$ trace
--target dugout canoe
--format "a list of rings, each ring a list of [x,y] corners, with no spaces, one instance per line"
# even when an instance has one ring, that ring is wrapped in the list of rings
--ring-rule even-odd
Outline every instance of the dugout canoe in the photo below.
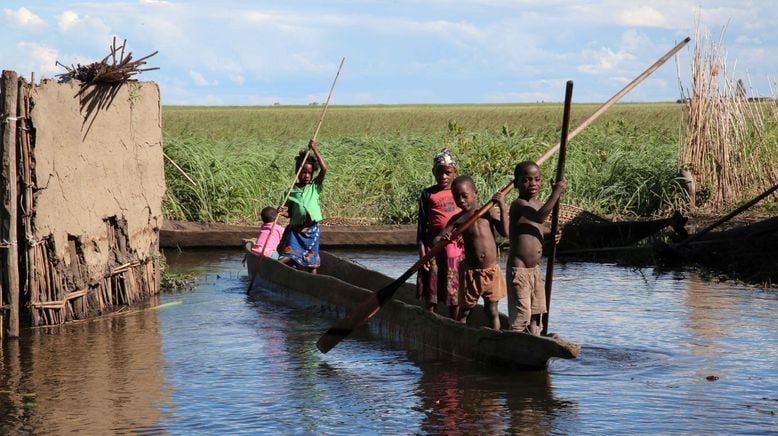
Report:
[[[680,240],[689,236],[684,226],[689,220],[680,213],[676,212],[667,218],[644,220],[620,221],[610,221],[576,207],[562,204],[560,219],[563,231],[563,237],[558,248],[560,255],[568,251],[582,251],[607,247],[619,247],[632,246],[644,239],[655,235],[669,226],[675,235],[674,239]]]
[[[757,284],[778,284],[778,217],[771,217],[753,223],[708,233],[685,245],[672,244],[659,247],[658,254],[664,266],[676,267],[695,264],[730,277]]]
[[[418,304],[413,286],[405,284],[395,293],[394,297],[368,324],[367,328],[379,336],[419,350],[433,350],[457,359],[465,359],[491,366],[505,366],[522,369],[545,369],[552,358],[573,359],[580,354],[580,345],[557,338],[535,336],[519,332],[479,327],[486,324],[483,309],[480,305],[473,311],[467,325],[425,310]],[[251,296],[260,298],[265,289],[288,298],[288,302],[308,307],[312,307],[333,319],[345,317],[349,310],[369,297],[372,292],[392,282],[392,278],[325,251],[319,252],[323,263],[317,275],[293,269],[269,258],[263,258],[250,251],[251,242],[246,242],[246,258],[249,277],[256,277]],[[507,317],[501,314],[501,324],[507,327]]]
[[[165,220],[160,231],[160,247],[167,248],[241,247],[245,239],[256,237],[260,229],[260,225],[243,225],[219,223],[203,223],[183,221]],[[416,246],[416,225],[343,224],[334,219],[329,220],[325,219],[321,227],[321,247],[390,246]]]

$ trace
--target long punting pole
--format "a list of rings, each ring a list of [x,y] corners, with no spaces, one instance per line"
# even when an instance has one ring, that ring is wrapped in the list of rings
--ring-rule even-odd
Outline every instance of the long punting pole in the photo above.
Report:
[[[408,270],[395,281],[376,292],[362,303],[351,310],[346,318],[342,319],[324,333],[317,342],[317,347],[321,352],[326,353],[355,329],[363,325],[380,310],[382,306],[406,280],[424,264],[440,252],[448,241],[443,241],[431,249],[426,255],[421,258]],[[572,139],[627,93],[635,87],[674,55],[691,40],[687,37],[602,105],[568,135],[568,142]],[[490,201],[483,206],[468,220],[459,227],[459,234],[456,229],[452,235],[453,239],[494,206],[494,202]],[[553,155],[559,148],[560,144],[556,144],[535,162],[540,165]],[[499,191],[505,197],[513,187],[513,180]]]
[[[336,84],[345,61],[345,57],[343,57],[340,63],[330,89],[326,100],[319,118],[313,135],[311,141],[315,142],[322,126],[324,118],[327,112]],[[289,197],[298,179],[303,166],[304,165],[300,165],[296,172],[294,177],[283,199],[279,205],[279,208],[285,204]],[[257,272],[256,270],[250,279],[246,294],[250,293]],[[306,161],[310,153],[310,147],[308,147],[302,160],[303,164]],[[277,214],[272,223],[270,232],[272,232],[278,221],[278,216]],[[267,238],[262,246],[261,257],[264,256],[267,245]]]
[[[552,214],[551,227],[551,234],[552,242],[550,251],[548,257],[545,284],[546,313],[541,316],[542,334],[546,336],[548,329],[548,325],[551,303],[551,296],[555,262],[557,247],[555,241],[556,234],[559,228],[559,221],[561,198],[555,203]],[[566,84],[565,98],[558,160],[555,180],[558,181],[564,177],[564,172],[570,115],[572,100],[573,82],[569,80]]]
[[[6,328],[7,337],[19,337],[19,295],[20,281],[18,263],[17,229],[18,219],[17,152],[17,105],[19,82],[17,74],[12,71],[2,71],[2,93],[3,97],[2,120],[2,145],[0,157],[0,179],[4,183],[0,188],[0,193],[2,200],[0,219],[0,253],[3,259],[2,266],[4,271],[2,283],[6,287],[4,291],[9,313],[7,325],[0,328]]]

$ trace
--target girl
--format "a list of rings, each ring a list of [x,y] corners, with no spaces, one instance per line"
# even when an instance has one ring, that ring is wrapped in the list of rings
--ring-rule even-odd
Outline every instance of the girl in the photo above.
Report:
[[[434,157],[432,171],[437,183],[423,190],[420,197],[417,236],[420,257],[424,256],[434,245],[433,240],[446,226],[451,217],[461,211],[454,201],[451,191],[451,183],[457,174],[457,164],[449,149],[445,148]],[[420,269],[417,275],[417,297],[422,300],[429,311],[434,312],[439,300],[448,305],[451,318],[458,319],[458,267],[463,258],[462,240],[449,243],[428,265]]]
[[[306,151],[301,151],[295,159],[295,168],[299,173],[298,178],[284,206],[278,209],[281,215],[289,218],[289,224],[286,229],[278,250],[281,262],[299,269],[303,269],[315,273],[320,265],[319,248],[320,232],[318,222],[323,219],[319,203],[319,196],[322,189],[322,185],[327,169],[326,163],[319,150],[315,141],[311,140],[307,146],[314,154],[303,161]]]

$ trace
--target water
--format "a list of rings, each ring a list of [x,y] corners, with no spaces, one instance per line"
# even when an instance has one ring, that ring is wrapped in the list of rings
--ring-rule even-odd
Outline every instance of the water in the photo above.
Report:
[[[560,264],[556,269],[550,329],[584,346],[579,360],[552,360],[548,371],[522,372],[478,368],[417,350],[408,351],[363,333],[343,342],[326,356],[315,351],[314,342],[331,321],[305,310],[295,309],[266,293],[255,300],[244,295],[247,282],[239,251],[192,251],[167,255],[174,270],[201,272],[194,291],[163,295],[148,308],[98,320],[54,328],[27,330],[21,340],[4,343],[0,363],[0,434],[125,433],[213,434],[218,433],[327,433],[331,434],[398,433],[636,433],[778,433],[778,292],[735,284],[706,281],[692,273],[637,270],[610,265],[582,263]],[[412,252],[345,252],[362,264],[397,276],[415,260]]]

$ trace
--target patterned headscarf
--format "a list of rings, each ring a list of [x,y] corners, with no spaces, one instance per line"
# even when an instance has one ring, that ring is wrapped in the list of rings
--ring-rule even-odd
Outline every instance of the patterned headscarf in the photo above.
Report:
[[[457,164],[455,158],[451,152],[448,147],[444,147],[438,154],[436,154],[433,160],[433,169],[434,169],[440,166],[451,166],[455,168],[457,167]]]

